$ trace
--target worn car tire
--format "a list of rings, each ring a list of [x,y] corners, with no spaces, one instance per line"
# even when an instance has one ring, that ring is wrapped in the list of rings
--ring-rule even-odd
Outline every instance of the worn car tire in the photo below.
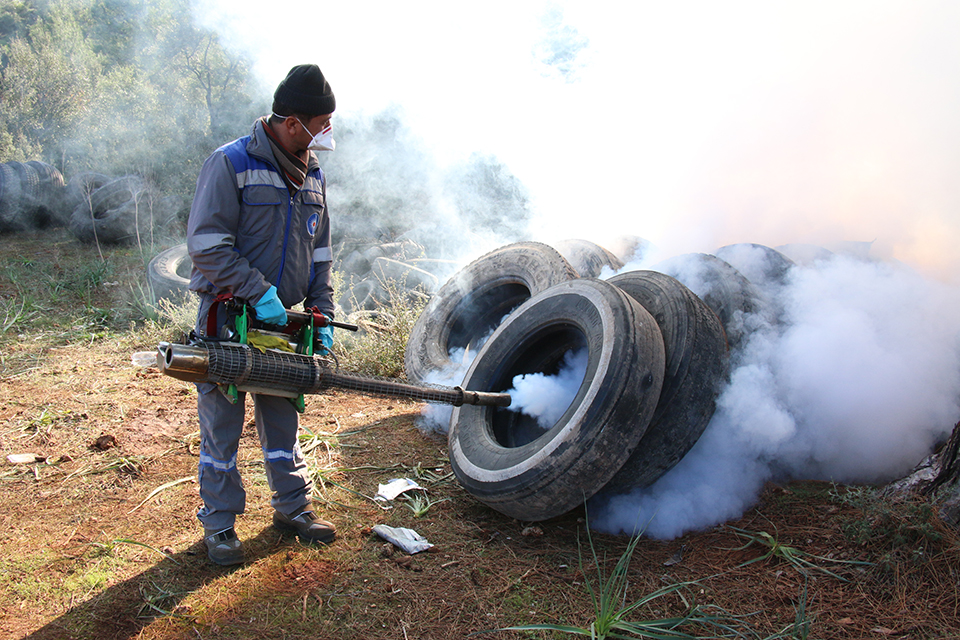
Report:
[[[700,297],[719,318],[731,349],[738,348],[751,329],[747,324],[748,316],[761,312],[764,308],[763,297],[759,290],[733,267],[715,256],[699,253],[676,256],[654,266],[653,270],[672,276],[678,280]]]
[[[448,436],[449,456],[454,473],[466,490],[478,499],[503,514],[527,521],[545,520],[575,508],[603,487],[616,473],[640,442],[655,411],[663,380],[664,348],[659,328],[649,312],[615,286],[593,278],[566,281],[537,294],[518,307],[485,343],[465,376],[463,386],[470,390],[499,392],[511,388],[515,376],[527,373],[556,373],[566,353],[586,348],[588,361],[585,376],[567,410],[549,430],[541,429],[533,418],[509,409],[466,405],[453,409]]]
[[[569,239],[556,242],[552,245],[571,265],[581,277],[588,277],[595,278],[600,276],[603,267],[609,267],[613,272],[623,268],[623,263],[614,253],[595,243],[580,239]]]
[[[39,179],[39,192],[33,217],[33,227],[38,228],[44,228],[52,226],[63,226],[69,218],[70,211],[65,211],[63,204],[65,185],[63,177],[59,170],[52,165],[39,161],[27,161],[26,165],[31,166]]]
[[[644,307],[656,321],[663,337],[665,353],[664,381],[656,410],[640,443],[604,490],[619,492],[650,485],[679,462],[701,436],[716,409],[716,401],[727,373],[728,353],[723,330],[719,319],[702,300],[675,278],[653,271],[630,271],[610,278],[608,282],[615,285]]]
[[[82,172],[71,177],[66,186],[63,205],[68,220],[73,211],[85,203],[90,208],[90,200],[92,193],[112,180],[110,176],[94,172]]]
[[[186,242],[160,252],[150,260],[147,266],[147,279],[156,305],[162,298],[174,303],[181,301],[189,290],[189,283],[192,266],[192,261],[188,253]]]
[[[556,284],[578,277],[577,273],[555,249],[540,243],[522,242],[503,246],[480,257],[455,274],[434,294],[414,325],[405,352],[406,375],[413,381],[423,381],[428,374],[452,366],[450,352],[458,349],[476,350],[483,339],[487,337],[508,314],[534,295]]]
[[[19,174],[9,163],[0,164],[0,232],[16,232],[24,230],[27,226],[26,222],[21,216],[21,188]]]
[[[35,169],[27,163],[12,162],[8,163],[16,172],[20,182],[20,201],[17,216],[21,222],[24,229],[32,229],[37,227],[36,218],[40,203],[40,179]]]
[[[138,176],[126,176],[112,181],[93,191],[88,202],[83,203],[71,214],[70,229],[82,242],[97,242],[109,244],[121,244],[134,242],[140,230],[149,227],[149,220],[146,208],[141,206],[139,197],[143,190],[143,182]]]

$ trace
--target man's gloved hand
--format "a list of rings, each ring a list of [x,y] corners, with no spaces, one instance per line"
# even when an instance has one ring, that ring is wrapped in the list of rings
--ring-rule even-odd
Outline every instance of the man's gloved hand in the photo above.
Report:
[[[333,340],[333,327],[329,324],[330,320],[330,317],[320,311],[318,307],[314,306],[310,310],[323,316],[327,322],[326,326],[316,327],[316,334],[321,343],[326,350],[332,352]]]
[[[317,329],[317,335],[326,350],[332,352],[333,342],[333,327],[328,325]]]
[[[278,296],[276,287],[272,285],[254,306],[257,318],[266,323],[277,325],[286,325],[287,321],[287,316],[286,311]]]

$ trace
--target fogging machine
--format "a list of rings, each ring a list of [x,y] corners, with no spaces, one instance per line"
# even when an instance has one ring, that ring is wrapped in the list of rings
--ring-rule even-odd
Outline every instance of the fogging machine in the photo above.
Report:
[[[207,382],[219,385],[222,392],[234,403],[240,391],[289,398],[299,412],[304,412],[304,395],[319,393],[331,388],[351,389],[367,395],[408,398],[427,402],[454,405],[510,406],[511,398],[508,394],[472,391],[456,387],[410,383],[402,380],[342,372],[334,355],[321,343],[318,329],[327,326],[353,331],[359,330],[357,325],[332,321],[318,311],[287,311],[288,323],[284,326],[269,325],[257,319],[251,306],[229,294],[222,294],[215,299],[208,314],[206,335],[201,336],[192,331],[184,343],[161,342],[158,346],[158,365],[163,374],[189,382]],[[219,307],[222,303],[227,317],[219,332],[216,328]]]

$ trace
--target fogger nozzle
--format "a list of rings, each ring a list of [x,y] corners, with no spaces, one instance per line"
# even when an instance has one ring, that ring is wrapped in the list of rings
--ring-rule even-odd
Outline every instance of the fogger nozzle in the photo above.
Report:
[[[417,385],[402,381],[340,372],[327,366],[324,360],[317,357],[271,350],[263,351],[236,343],[210,341],[186,345],[161,342],[158,346],[158,366],[164,374],[189,382],[207,382],[219,384],[233,384],[241,391],[293,398],[301,394],[313,394],[332,387],[349,389],[370,395],[409,398],[423,401],[460,406],[464,404],[507,407],[512,403],[509,394],[465,390],[459,387],[447,387],[436,385]]]
[[[198,348],[188,345],[173,344],[162,342],[158,345],[157,361],[159,369],[166,375],[189,382],[208,382],[207,375],[209,364],[209,358],[207,350]]]

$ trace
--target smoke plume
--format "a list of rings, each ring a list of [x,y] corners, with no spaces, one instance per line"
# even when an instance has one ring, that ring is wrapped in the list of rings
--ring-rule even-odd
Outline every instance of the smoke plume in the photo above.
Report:
[[[737,517],[753,503],[767,480],[813,479],[849,483],[880,483],[901,476],[922,460],[948,433],[960,414],[960,297],[954,288],[932,281],[904,267],[837,256],[813,266],[793,266],[779,296],[785,312],[778,324],[754,317],[756,327],[734,354],[730,379],[720,395],[716,413],[700,440],[678,465],[651,486],[623,495],[599,495],[590,504],[594,526],[607,532],[632,533],[640,529],[652,537],[671,538]]]
[[[588,362],[589,352],[584,349],[576,351],[568,351],[564,356],[557,374],[551,375],[540,373],[523,374],[513,377],[513,388],[503,393],[508,393],[512,400],[509,410],[517,411],[537,419],[538,425],[545,430],[551,428],[560,418],[568,408],[583,380]]]

